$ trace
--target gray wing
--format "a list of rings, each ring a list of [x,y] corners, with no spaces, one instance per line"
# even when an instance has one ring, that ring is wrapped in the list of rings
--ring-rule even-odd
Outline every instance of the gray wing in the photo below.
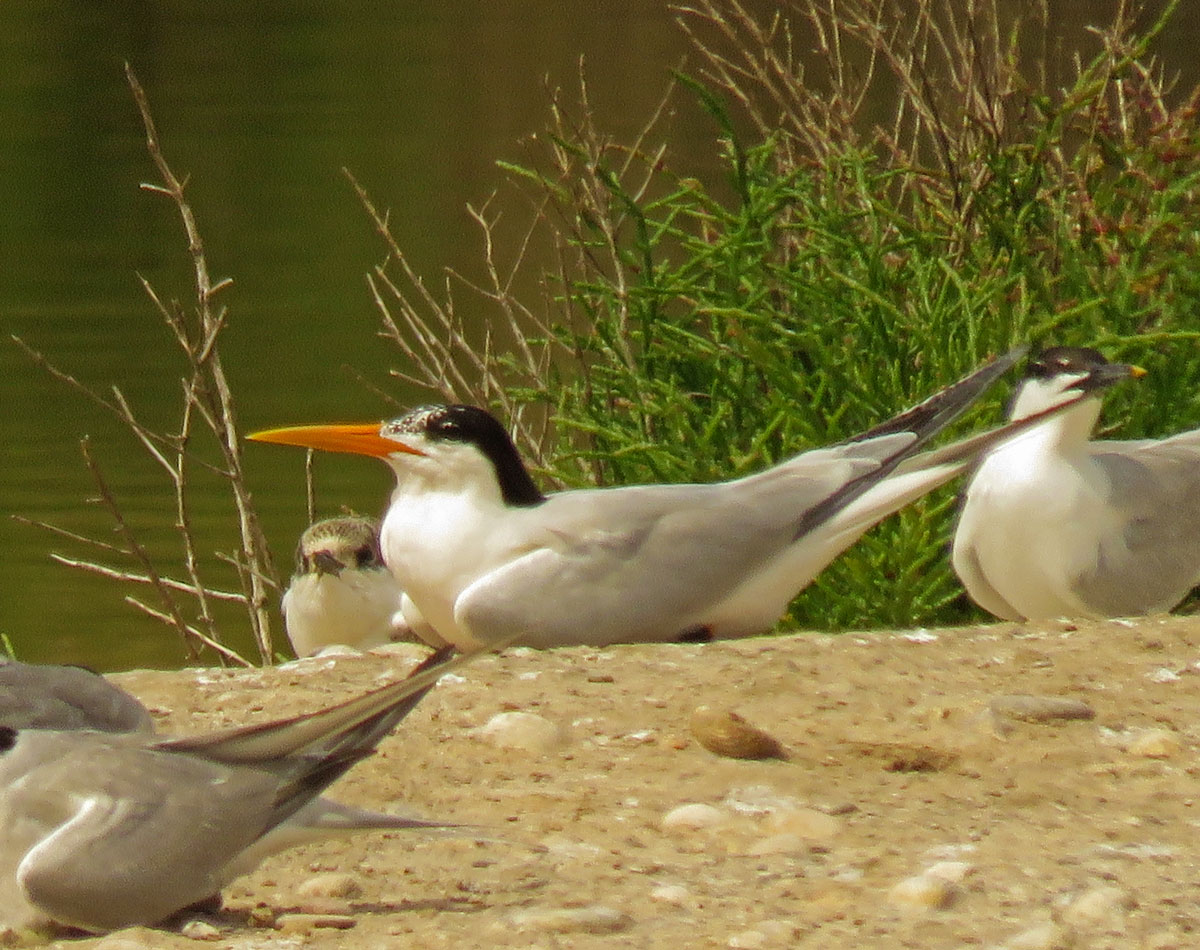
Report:
[[[21,729],[50,729],[67,731],[85,729],[107,732],[151,732],[154,722],[145,707],[133,697],[95,673],[79,667],[52,665],[36,665],[13,661],[0,663],[0,725]]]
[[[794,543],[797,521],[808,510],[842,488],[851,479],[878,468],[881,459],[913,439],[905,433],[856,444],[810,452],[747,479],[711,485],[644,486],[556,495],[524,516],[525,553],[477,580],[458,596],[455,621],[482,643],[492,636],[517,636],[522,643],[540,645],[673,640]]]
[[[276,784],[272,777],[249,769],[233,769],[189,757],[157,752],[129,740],[117,740],[94,733],[58,733],[31,731],[19,735],[16,748],[5,755],[0,775],[0,856],[6,869],[15,862],[15,879],[29,901],[56,922],[98,931],[156,922],[185,906],[213,895],[226,881],[226,867],[264,832],[274,805]]]
[[[1171,609],[1200,581],[1200,452],[1194,432],[1160,442],[1122,443],[1096,443],[1093,456],[1111,485],[1109,501],[1125,519],[1125,528],[1119,542],[1101,547],[1095,568],[1080,577],[1074,586],[1084,601],[1107,616],[1124,616]]]

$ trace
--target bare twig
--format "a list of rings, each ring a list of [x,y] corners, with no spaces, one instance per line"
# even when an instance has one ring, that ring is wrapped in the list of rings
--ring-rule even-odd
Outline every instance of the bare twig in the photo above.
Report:
[[[169,589],[190,595],[195,592],[194,582],[184,582],[165,576],[155,578],[145,574],[122,570],[96,562],[70,558],[59,554],[51,553],[50,558],[59,564],[119,581],[147,585],[160,584]],[[206,594],[213,599],[240,603],[244,601],[244,593],[206,588]]]
[[[225,322],[225,310],[213,308],[213,298],[230,283],[229,279],[213,282],[209,275],[202,239],[191,208],[184,195],[184,183],[174,173],[165,158],[145,93],[129,65],[125,73],[145,127],[147,148],[164,185],[142,186],[170,197],[180,213],[192,258],[197,300],[197,331],[190,332],[181,314],[152,297],[174,331],[190,361],[193,374],[185,399],[185,411],[177,464],[178,527],[185,540],[189,573],[196,577],[196,562],[187,518],[184,447],[190,429],[192,407],[202,412],[219,445],[238,518],[243,559],[250,565],[247,610],[262,663],[270,663],[273,657],[268,589],[264,579],[276,577],[270,554],[246,485],[233,398],[215,342]],[[197,594],[206,622],[212,622],[203,598],[203,586],[197,583]]]
[[[122,582],[153,588],[162,606],[153,608],[131,599],[142,611],[172,626],[179,634],[191,660],[198,658],[200,648],[216,649],[221,660],[245,662],[221,641],[211,601],[233,601],[245,604],[261,661],[269,664],[273,656],[267,605],[278,585],[270,556],[246,487],[232,396],[221,362],[218,341],[226,321],[225,309],[214,307],[214,297],[231,282],[210,278],[200,233],[192,210],[185,197],[185,183],[175,175],[165,159],[144,92],[128,65],[125,72],[144,125],[148,152],[163,183],[142,185],[145,190],[170,197],[180,214],[188,245],[197,300],[193,310],[162,298],[144,278],[141,285],[186,358],[187,372],[181,381],[182,405],[177,431],[165,434],[145,426],[119,387],[111,386],[111,396],[101,395],[51,364],[45,356],[15,337],[30,358],[58,380],[74,389],[121,421],[171,483],[175,498],[175,530],[182,546],[186,581],[166,576],[156,567],[135,534],[85,441],[83,456],[115,525],[122,544],[114,545],[41,522],[31,522],[61,537],[133,559],[138,569],[124,570],[97,562],[53,555],[58,562]],[[240,556],[233,560],[245,585],[242,594],[214,589],[204,583],[189,501],[191,472],[198,468],[217,473],[229,486],[239,524]],[[219,445],[220,461],[216,464],[193,453],[194,436],[207,429]],[[184,593],[192,599],[196,614],[187,620],[175,597]]]
[[[205,646],[214,650],[224,659],[229,660],[241,666],[249,667],[253,664],[220,642],[210,639],[202,631],[185,624],[184,629],[187,635],[199,641]],[[134,597],[126,596],[125,601],[155,619],[168,624],[173,622],[173,617],[155,609]]]
[[[114,519],[119,533],[125,541],[125,551],[141,565],[150,585],[156,590],[163,604],[163,616],[169,618],[169,623],[177,629],[190,658],[196,659],[199,655],[192,641],[192,633],[182,616],[169,587],[164,583],[153,562],[128,525],[90,450],[89,440],[85,439],[81,443],[81,449],[87,466],[97,486],[101,499]]]

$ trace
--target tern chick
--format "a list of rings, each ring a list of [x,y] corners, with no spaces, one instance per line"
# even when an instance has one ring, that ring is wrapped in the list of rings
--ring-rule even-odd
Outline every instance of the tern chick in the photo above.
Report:
[[[313,523],[301,534],[296,553],[296,570],[281,601],[287,635],[298,658],[309,656],[331,645],[347,645],[363,651],[401,640],[419,640],[401,613],[403,594],[401,587],[385,565],[380,551],[377,521],[357,516],[338,516]]]

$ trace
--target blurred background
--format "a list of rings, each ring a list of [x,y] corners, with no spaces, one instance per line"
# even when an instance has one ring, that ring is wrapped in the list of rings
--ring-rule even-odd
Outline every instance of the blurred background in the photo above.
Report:
[[[372,420],[393,412],[358,379],[360,374],[404,403],[427,400],[387,377],[401,356],[375,336],[379,320],[363,278],[384,250],[341,170],[349,168],[379,206],[391,209],[392,231],[418,271],[436,286],[448,265],[472,277],[482,274],[481,237],[465,209],[494,193],[505,214],[527,215],[527,202],[505,182],[496,159],[521,162],[547,118],[552,88],[575,102],[582,56],[597,124],[619,141],[632,141],[690,51],[671,6],[661,2],[452,0],[437,4],[371,4],[359,2],[57,2],[31,0],[0,5],[0,317],[1,485],[0,629],[23,660],[86,663],[98,669],[179,665],[185,657],[174,634],[124,603],[119,585],[51,563],[48,554],[71,546],[9,517],[18,514],[98,537],[113,531],[79,451],[85,436],[115,489],[131,500],[126,513],[152,554],[175,558],[171,488],[126,430],[78,393],[51,378],[8,340],[14,333],[82,382],[103,392],[117,384],[147,425],[170,429],[179,403],[180,358],[137,278],[148,279],[163,297],[190,303],[195,290],[175,205],[138,187],[156,177],[122,67],[130,62],[147,92],[169,163],[186,176],[213,277],[233,279],[219,301],[231,310],[222,350],[244,430],[300,422]],[[255,446],[246,452],[255,496],[284,579],[304,516],[303,452]],[[317,461],[321,498],[376,515],[385,505],[393,476],[373,460],[333,457]],[[718,130],[703,109],[681,96],[667,126],[675,168],[699,175],[716,168]],[[1167,67],[1194,85],[1200,12],[1183,10],[1159,48]],[[194,514],[203,552],[229,548],[229,515],[215,485],[211,504],[199,497]],[[1052,20],[1069,36],[1083,35],[1084,16],[1105,16],[1112,5],[1060,3]]]

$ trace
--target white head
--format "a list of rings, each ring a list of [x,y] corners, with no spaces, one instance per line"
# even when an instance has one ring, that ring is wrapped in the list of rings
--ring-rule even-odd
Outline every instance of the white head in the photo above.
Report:
[[[530,507],[546,500],[532,480],[507,432],[493,416],[481,408],[464,405],[434,405],[417,408],[397,419],[380,424],[299,426],[263,431],[248,436],[252,440],[302,446],[338,452],[366,455],[383,459],[393,468],[402,487],[414,481],[442,491],[490,490],[508,507]]]
[[[1063,346],[1046,349],[1028,364],[1025,377],[1017,391],[1009,411],[1010,420],[1020,420],[1073,400],[1078,400],[1078,405],[1051,418],[1045,425],[1055,425],[1065,434],[1069,432],[1086,440],[1100,413],[1100,393],[1121,380],[1140,377],[1146,373],[1140,367],[1121,363],[1111,363],[1095,349]]]

